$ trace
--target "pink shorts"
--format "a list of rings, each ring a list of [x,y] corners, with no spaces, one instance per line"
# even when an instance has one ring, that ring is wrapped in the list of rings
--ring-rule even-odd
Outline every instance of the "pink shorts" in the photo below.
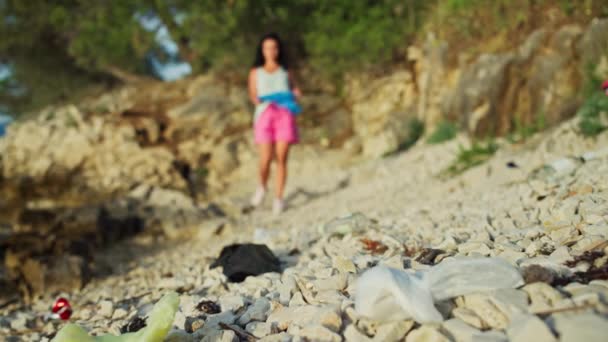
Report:
[[[260,115],[255,122],[254,127],[255,143],[259,144],[263,144],[279,142],[286,142],[293,145],[299,141],[298,132],[295,116],[289,111],[273,103],[271,103]]]

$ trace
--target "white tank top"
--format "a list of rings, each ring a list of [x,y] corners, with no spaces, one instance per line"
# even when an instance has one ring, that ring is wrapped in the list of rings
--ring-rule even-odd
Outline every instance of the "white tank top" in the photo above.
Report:
[[[265,96],[273,93],[284,92],[290,92],[288,72],[281,66],[273,72],[268,72],[262,67],[258,67],[256,70],[256,92],[258,97]],[[254,114],[254,122],[258,119],[262,112],[266,109],[269,104],[268,102],[263,102],[256,106]]]
[[[258,67],[256,70],[256,88],[258,96],[263,96],[274,93],[281,92],[289,92],[289,80],[287,71],[283,67],[279,67],[278,69],[273,72],[269,73],[262,67]]]

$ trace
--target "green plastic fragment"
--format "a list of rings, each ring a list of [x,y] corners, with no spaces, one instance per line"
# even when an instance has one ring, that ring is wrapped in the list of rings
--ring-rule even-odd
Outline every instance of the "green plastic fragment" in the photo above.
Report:
[[[170,330],[179,305],[179,297],[177,293],[171,292],[162,297],[153,308],[148,318],[146,327],[136,332],[126,333],[119,336],[109,334],[101,336],[91,336],[81,327],[75,324],[67,324],[56,335],[52,342],[134,342],[138,341],[153,342],[162,342]]]

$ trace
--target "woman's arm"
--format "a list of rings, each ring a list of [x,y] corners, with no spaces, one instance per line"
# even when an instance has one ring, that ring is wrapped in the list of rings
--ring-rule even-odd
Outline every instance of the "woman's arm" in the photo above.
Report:
[[[293,93],[297,98],[300,98],[302,95],[301,91],[297,86],[295,83],[295,79],[291,70],[288,71],[289,86]]]
[[[249,97],[253,104],[256,105],[260,104],[262,102],[258,99],[257,95],[256,82],[256,74],[255,69],[251,69],[249,74],[248,83],[248,89]]]

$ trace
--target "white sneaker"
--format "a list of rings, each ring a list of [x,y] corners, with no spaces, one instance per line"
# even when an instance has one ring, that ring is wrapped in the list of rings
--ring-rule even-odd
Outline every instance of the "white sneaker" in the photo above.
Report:
[[[256,207],[260,205],[262,202],[264,198],[266,191],[263,187],[259,186],[256,191],[252,197],[250,202],[252,206]]]
[[[282,213],[284,211],[285,207],[284,201],[282,199],[276,198],[273,203],[273,213],[274,215],[278,215]]]

